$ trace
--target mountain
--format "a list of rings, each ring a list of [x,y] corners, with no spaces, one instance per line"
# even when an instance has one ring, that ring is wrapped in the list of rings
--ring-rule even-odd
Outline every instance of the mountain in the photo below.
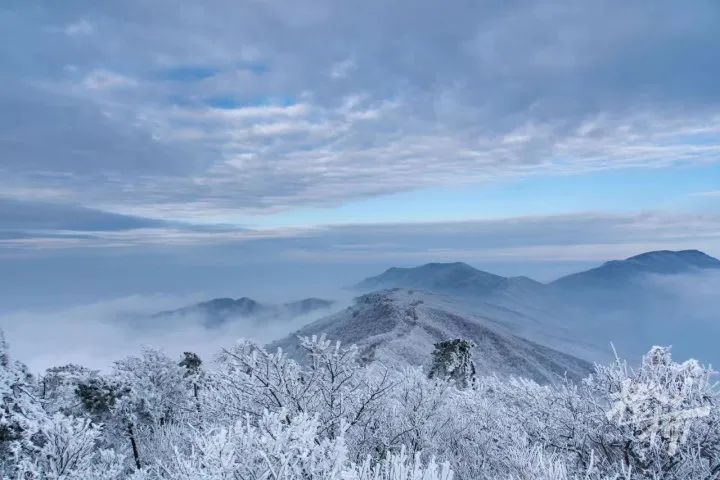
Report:
[[[391,268],[379,275],[368,278],[355,285],[354,288],[361,291],[368,291],[391,288],[415,288],[438,292],[442,292],[460,295],[489,295],[511,289],[519,289],[528,291],[543,288],[542,284],[526,277],[505,277],[479,270],[465,263],[457,262],[453,263],[429,263],[421,266],[409,268]]]
[[[457,338],[469,340],[475,344],[473,356],[479,374],[491,374],[523,376],[544,383],[555,382],[565,375],[572,379],[583,378],[592,368],[586,361],[544,346],[516,335],[511,327],[500,321],[475,314],[467,310],[462,301],[449,296],[419,290],[398,288],[358,296],[353,305],[342,311],[319,320],[304,327],[294,334],[269,345],[272,349],[280,347],[292,356],[300,357],[297,336],[326,335],[345,344],[356,344],[360,348],[362,358],[367,361],[378,360],[391,364],[423,365],[428,362],[436,342]]]
[[[720,269],[720,260],[697,250],[669,251],[665,250],[648,252],[621,260],[609,261],[598,267],[582,272],[569,275],[552,282],[554,286],[573,290],[602,288],[603,289],[614,289],[633,281],[646,274],[671,275],[696,272],[707,269]]]
[[[668,251],[663,250],[644,253],[621,260],[611,261],[592,269],[560,278],[549,285],[552,295],[563,302],[556,318],[562,319],[576,338],[589,339],[597,345],[613,343],[621,356],[636,360],[653,345],[671,345],[678,358],[693,357],[704,363],[719,365],[720,361],[715,339],[720,335],[720,305],[717,301],[717,292],[720,287],[720,260],[696,250]]]
[[[285,303],[280,305],[268,304],[262,304],[248,297],[242,297],[237,299],[227,298],[218,298],[174,310],[160,312],[152,316],[156,319],[170,319],[180,317],[196,317],[201,323],[210,328],[219,326],[229,321],[240,319],[253,319],[261,321],[272,320],[289,319],[310,313],[319,310],[330,308],[335,302],[313,297],[293,302]]]
[[[294,316],[304,315],[317,310],[327,309],[334,305],[335,301],[332,301],[314,297],[310,297],[302,300],[283,304],[282,308],[290,314]]]
[[[379,275],[360,282],[356,287],[364,292],[397,287],[426,290],[452,297],[461,307],[464,312],[500,323],[514,335],[584,359],[602,362],[611,360],[613,344],[621,356],[635,362],[654,345],[672,345],[678,358],[694,357],[702,362],[720,365],[720,358],[713,340],[720,335],[720,305],[715,298],[720,285],[720,260],[696,250],[678,251],[654,251],[615,261],[544,284],[525,277],[504,277],[476,269],[464,263],[433,263],[411,268],[392,268]]]
[[[362,291],[370,291],[391,288],[417,288],[432,291],[463,295],[478,295],[485,296],[509,291],[515,294],[543,295],[549,291],[546,285],[526,277],[505,277],[477,269],[463,262],[452,263],[430,263],[416,267],[404,268],[392,267],[379,275],[365,279],[352,288]],[[550,283],[551,286],[572,289],[616,288],[621,283],[631,281],[646,274],[671,275],[685,273],[693,273],[708,269],[720,269],[720,260],[697,250],[669,251],[665,250],[648,252],[621,260],[613,260],[593,269],[568,275]]]

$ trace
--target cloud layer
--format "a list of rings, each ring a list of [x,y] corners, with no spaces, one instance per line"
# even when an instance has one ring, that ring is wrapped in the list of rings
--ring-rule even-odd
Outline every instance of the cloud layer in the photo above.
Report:
[[[10,343],[13,356],[26,362],[33,372],[40,372],[48,367],[74,363],[101,369],[108,369],[113,362],[131,354],[136,354],[142,346],[161,348],[174,357],[181,358],[183,351],[194,351],[208,361],[224,347],[229,347],[240,338],[248,338],[264,344],[279,338],[318,318],[322,313],[315,313],[275,322],[256,322],[251,318],[236,319],[212,330],[203,326],[201,319],[189,316],[161,321],[149,317],[167,308],[175,308],[200,299],[197,295],[188,297],[168,296],[141,296],[137,295],[50,311],[24,310],[0,316],[0,326]]]
[[[42,204],[32,204],[39,214],[29,224],[33,227],[44,220],[49,230],[24,228],[25,221],[10,211],[11,203],[0,204],[0,218],[7,227],[0,228],[0,254],[20,251],[42,258],[45,249],[65,249],[79,247],[92,247],[110,252],[120,247],[153,247],[165,252],[177,247],[194,248],[210,247],[223,256],[227,250],[244,254],[248,262],[266,259],[329,261],[359,261],[406,258],[411,259],[463,260],[508,257],[515,261],[552,260],[558,259],[597,260],[616,258],[655,249],[698,248],[719,256],[717,246],[720,241],[720,215],[712,213],[670,213],[666,212],[614,213],[583,212],[574,214],[518,217],[469,221],[334,225],[290,228],[244,229],[227,226],[203,226],[155,221],[143,218],[117,215],[86,209],[47,207]],[[56,212],[73,214],[72,218],[56,216]]]
[[[441,5],[430,1],[339,3],[325,0],[301,7],[290,1],[232,2],[217,0],[199,5],[167,1],[107,3],[83,2],[67,5],[9,3],[3,10],[3,80],[0,149],[0,171],[9,196],[79,204],[134,215],[191,220],[237,212],[269,212],[306,205],[333,205],[353,199],[438,185],[453,185],[541,173],[563,174],[629,166],[649,167],[720,160],[719,67],[714,54],[720,46],[719,11],[711,1],[683,5],[662,1],[636,6],[607,1],[583,6],[570,2],[453,2]]]

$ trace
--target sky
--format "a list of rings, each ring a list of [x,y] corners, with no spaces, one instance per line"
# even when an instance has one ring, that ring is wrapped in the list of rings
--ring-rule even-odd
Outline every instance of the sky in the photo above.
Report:
[[[464,261],[492,272],[547,280],[609,260],[656,249],[696,248],[720,257],[720,29],[720,6],[714,1],[597,2],[373,0],[355,1],[213,0],[197,2],[127,0],[122,2],[6,0],[0,10],[0,311],[77,305],[133,295],[256,296],[279,301],[333,291],[387,268],[436,261]]]

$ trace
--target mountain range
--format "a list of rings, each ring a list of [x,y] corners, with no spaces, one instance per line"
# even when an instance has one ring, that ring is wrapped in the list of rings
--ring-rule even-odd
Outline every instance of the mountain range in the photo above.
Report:
[[[561,371],[572,377],[582,376],[589,366],[588,361],[607,361],[612,355],[611,343],[622,357],[635,361],[654,344],[672,345],[680,357],[693,355],[705,362],[720,363],[714,339],[720,333],[718,301],[713,300],[713,289],[695,288],[699,285],[720,284],[720,261],[697,250],[657,251],[605,263],[596,268],[566,276],[549,283],[541,283],[526,277],[506,277],[479,270],[465,263],[432,263],[410,268],[391,268],[354,286],[362,295],[347,309],[319,320],[274,343],[292,354],[296,348],[296,335],[326,335],[344,342],[359,344],[366,359],[387,359],[418,365],[428,361],[435,341],[457,338],[471,340],[476,346],[473,352],[480,371],[525,376],[549,382]]]
[[[553,282],[552,285],[568,289],[580,290],[584,289],[589,290],[597,288],[612,289],[616,288],[620,285],[626,285],[644,275],[650,274],[663,275],[672,275],[692,273],[704,270],[715,270],[720,269],[720,260],[717,259],[697,250],[669,251],[668,250],[648,252],[621,260],[609,261],[598,267],[585,271],[565,276]]]
[[[176,318],[194,318],[208,328],[218,327],[228,322],[241,319],[252,319],[256,321],[287,320],[321,310],[328,309],[335,303],[332,301],[313,297],[282,304],[264,304],[247,297],[242,297],[237,299],[229,298],[218,298],[174,310],[164,311],[153,315],[154,320],[170,320]]]
[[[480,270],[462,262],[448,263],[429,263],[418,267],[404,268],[392,267],[381,274],[364,280],[352,287],[362,291],[399,287],[417,288],[463,295],[486,295],[513,288],[519,288],[541,290],[545,287],[591,291],[597,288],[615,288],[632,281],[645,274],[669,275],[696,272],[707,269],[720,269],[720,260],[697,250],[685,250],[681,251],[655,251],[645,253],[622,260],[613,260],[593,269],[564,276],[548,284],[544,284],[526,277],[505,277]]]

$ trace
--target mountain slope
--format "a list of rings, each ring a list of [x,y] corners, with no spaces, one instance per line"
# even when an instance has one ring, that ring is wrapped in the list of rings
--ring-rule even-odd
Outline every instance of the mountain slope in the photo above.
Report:
[[[294,334],[271,344],[271,348],[281,347],[292,356],[299,356],[297,337],[325,334],[330,338],[346,344],[356,344],[360,347],[363,358],[367,360],[379,360],[392,364],[422,365],[428,363],[435,343],[442,340],[461,338],[469,340],[475,344],[473,357],[480,374],[516,375],[531,378],[543,383],[554,382],[564,375],[574,379],[583,378],[590,370],[590,364],[577,358],[527,340],[516,335],[503,323],[465,311],[461,303],[450,297],[417,290],[391,289],[364,295],[357,298],[352,306],[338,313],[324,318],[304,327]]]
[[[545,285],[526,277],[505,277],[479,270],[465,263],[457,262],[453,263],[430,263],[416,267],[406,268],[393,267],[374,277],[368,278],[355,285],[355,289],[362,291],[370,291],[391,288],[417,288],[431,291],[448,293],[456,295],[483,296],[490,295],[513,289],[518,289],[529,293],[534,290],[542,289]]]
[[[569,275],[552,282],[554,286],[568,289],[617,288],[622,284],[632,281],[645,274],[652,274],[671,275],[695,272],[706,269],[720,269],[720,260],[697,250],[685,250],[681,251],[658,251],[648,252],[621,260],[610,261],[598,267],[585,271]]]
[[[501,323],[515,335],[566,353],[590,360],[603,362],[611,359],[613,343],[621,356],[635,362],[654,345],[672,345],[678,356],[695,358],[715,365],[720,364],[720,358],[713,341],[720,333],[720,307],[715,297],[720,284],[720,260],[696,250],[648,252],[622,260],[608,262],[598,267],[564,277],[546,285],[524,277],[507,278],[481,271],[462,263],[429,264],[413,268],[394,268],[360,283],[358,287],[366,291],[376,288],[399,287],[420,288],[452,296],[465,312]]]
[[[227,298],[218,298],[175,310],[160,312],[152,316],[156,319],[168,319],[180,317],[193,317],[198,319],[201,323],[210,328],[219,326],[227,322],[239,319],[274,320],[289,319],[319,310],[330,308],[335,302],[318,298],[307,298],[299,301],[286,303],[280,305],[262,304],[248,297],[242,297],[237,299]]]

